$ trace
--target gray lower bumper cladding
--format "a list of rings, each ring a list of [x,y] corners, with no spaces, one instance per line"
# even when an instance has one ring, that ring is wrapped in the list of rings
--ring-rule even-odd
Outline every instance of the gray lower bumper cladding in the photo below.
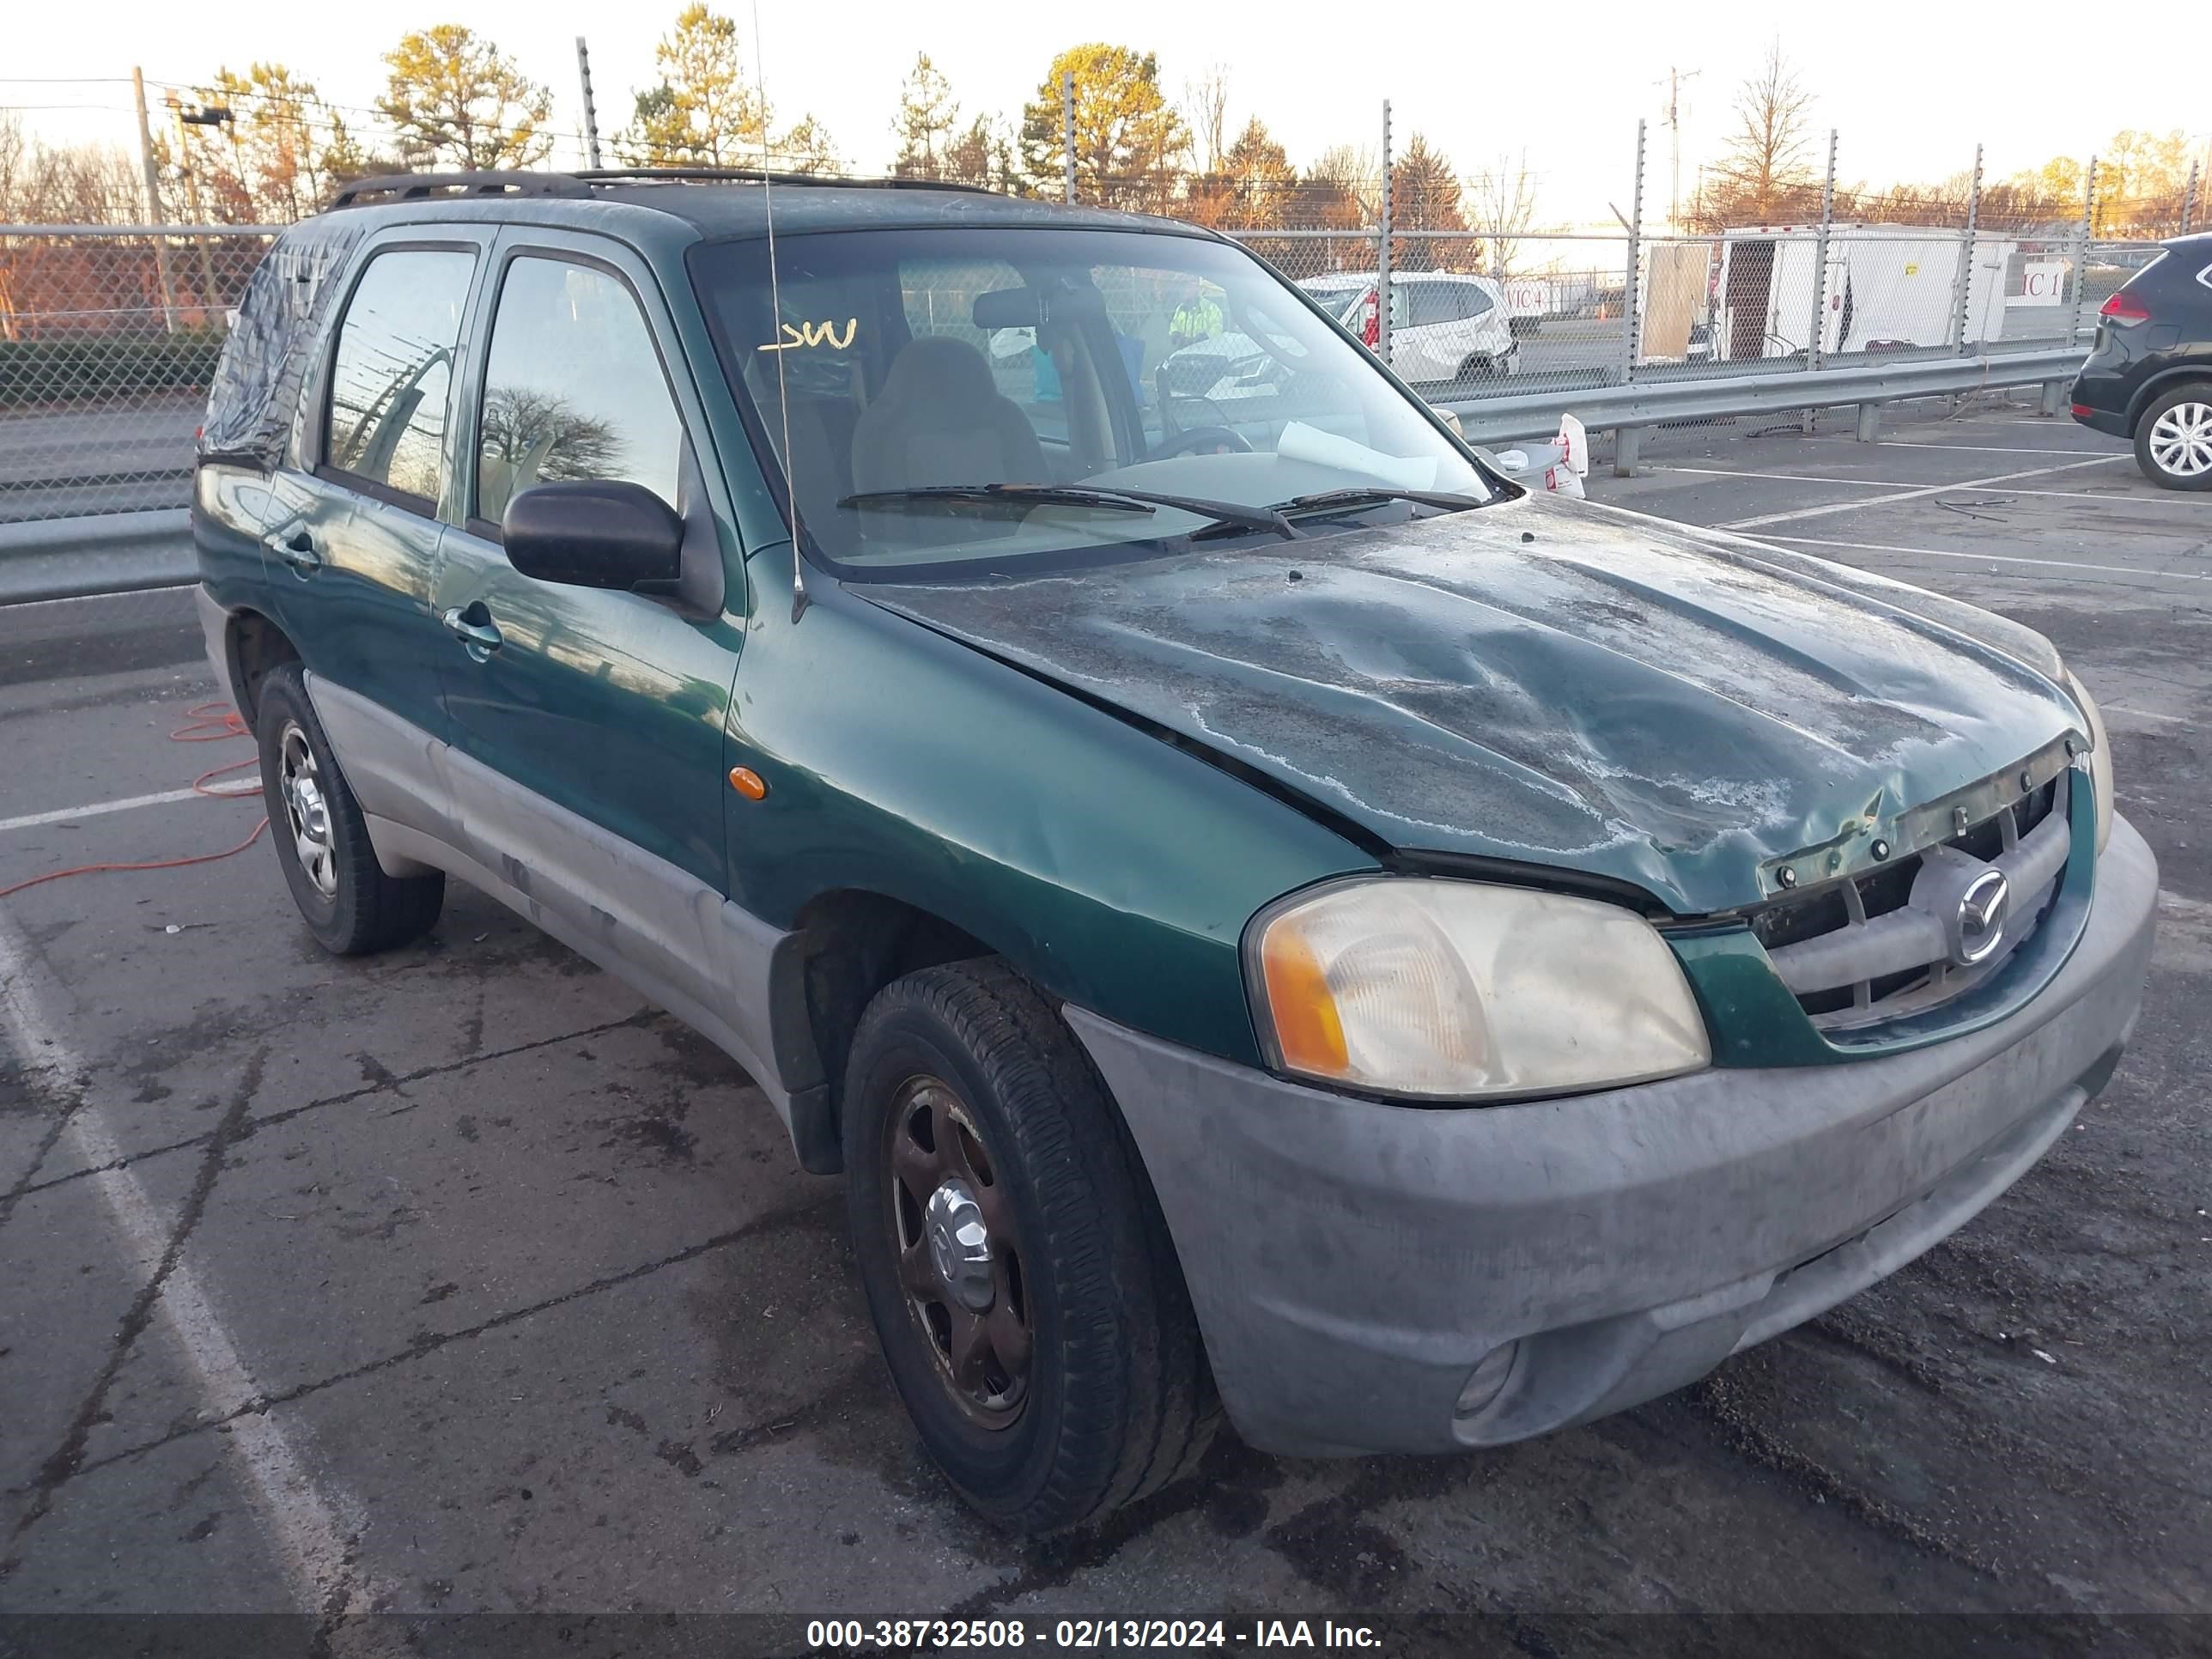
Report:
[[[1229,1414],[1245,1439],[1267,1450],[1311,1455],[1441,1450],[1518,1440],[1624,1408],[1694,1380],[1734,1352],[1796,1326],[1897,1269],[1971,1218],[2026,1171],[2110,1076],[2139,1007],[2152,939],[2157,866],[2138,833],[2120,821],[2101,860],[2089,924],[2066,968],[2030,1003],[2002,1024],[1911,1053],[1797,1070],[1724,1069],[1571,1099],[1479,1108],[1411,1108],[1339,1096],[1164,1044],[1072,1006],[1066,1012],[1121,1106],[1169,1219]]]

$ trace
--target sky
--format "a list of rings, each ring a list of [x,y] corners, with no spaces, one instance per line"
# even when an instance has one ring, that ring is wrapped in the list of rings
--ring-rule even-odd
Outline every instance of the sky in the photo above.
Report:
[[[758,53],[769,99],[784,121],[811,112],[859,173],[884,171],[894,148],[889,125],[901,81],[921,50],[948,76],[965,110],[1018,117],[1060,47],[1100,39],[1158,54],[1162,85],[1172,99],[1214,64],[1227,69],[1231,127],[1258,113],[1301,165],[1333,143],[1376,144],[1386,97],[1399,143],[1420,131],[1467,174],[1527,160],[1546,224],[1595,224],[1630,206],[1637,118],[1650,122],[1646,203],[1663,216],[1672,180],[1673,146],[1664,119],[1669,67],[1680,70],[1680,173],[1683,193],[1723,146],[1734,94],[1776,38],[1816,100],[1811,117],[1820,135],[1839,129],[1841,182],[1934,181],[1970,167],[1978,140],[1996,178],[2065,154],[2085,159],[2121,127],[2185,131],[2200,149],[2212,143],[2212,106],[2203,73],[2212,57],[2212,4],[2182,4],[2160,12],[2156,51],[2099,52],[2093,12],[2020,0],[1959,7],[1858,0],[1844,27],[1833,6],[1724,9],[1590,0],[1562,7],[1406,0],[1385,8],[1129,0],[1095,9],[1033,5],[944,9],[872,0],[761,6]],[[380,57],[405,29],[456,21],[489,35],[556,94],[554,127],[571,136],[582,130],[574,40],[588,37],[602,134],[627,119],[632,91],[653,79],[653,47],[680,8],[678,0],[611,7],[582,0],[400,0],[398,5],[299,4],[299,0],[232,0],[217,9],[122,0],[97,12],[27,2],[15,9],[0,63],[0,100],[49,141],[135,141],[127,78],[134,62],[145,71],[158,120],[161,84],[188,84],[257,59],[283,61],[335,104],[369,109],[385,81]],[[753,57],[755,0],[720,0]],[[580,165],[578,140],[565,137],[552,160]],[[1358,27],[1371,18],[1376,39],[1363,47]]]

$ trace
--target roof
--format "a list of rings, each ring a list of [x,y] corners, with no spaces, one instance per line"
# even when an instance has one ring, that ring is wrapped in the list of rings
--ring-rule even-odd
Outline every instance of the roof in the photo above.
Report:
[[[390,176],[359,181],[342,191],[331,212],[384,210],[388,216],[516,220],[573,224],[594,217],[592,207],[605,204],[645,210],[689,223],[704,239],[764,234],[771,203],[779,233],[852,228],[915,228],[946,224],[1137,229],[1205,234],[1177,221],[1009,196],[971,186],[912,179],[857,179],[702,168],[613,170],[579,173],[488,173]]]
[[[1392,286],[1435,281],[1495,284],[1497,279],[1482,273],[1423,270],[1403,270],[1394,265],[1391,274]],[[1293,280],[1310,291],[1321,287],[1351,287],[1373,283],[1376,274],[1334,271]]]

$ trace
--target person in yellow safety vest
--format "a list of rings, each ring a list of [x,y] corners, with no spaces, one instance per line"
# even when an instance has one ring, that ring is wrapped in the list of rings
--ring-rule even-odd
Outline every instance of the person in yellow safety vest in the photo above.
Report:
[[[1194,278],[1187,284],[1182,299],[1171,316],[1170,337],[1171,349],[1178,349],[1222,333],[1226,321],[1221,307],[1205,294],[1202,285]]]

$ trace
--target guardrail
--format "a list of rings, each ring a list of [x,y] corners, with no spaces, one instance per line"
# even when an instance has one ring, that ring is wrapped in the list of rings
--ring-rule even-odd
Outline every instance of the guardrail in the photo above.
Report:
[[[173,508],[0,524],[0,605],[89,597],[180,585],[197,579],[187,509]]]
[[[1898,400],[2029,385],[2044,386],[2044,412],[2056,414],[2082,353],[2079,345],[1952,358],[1878,362],[1779,373],[1728,374],[1434,401],[1454,413],[1468,441],[1480,444],[1546,436],[1556,431],[1562,413],[1573,413],[1590,429],[1615,434],[1615,472],[1632,476],[1644,430],[1658,424],[1851,405],[1858,409],[1857,436],[1871,440],[1881,406]],[[173,508],[0,524],[0,604],[92,596],[187,583],[194,577],[187,511]]]
[[[1854,405],[1859,410],[1856,436],[1870,441],[1881,404],[1905,399],[2030,385],[2044,386],[2043,411],[2055,415],[2085,352],[2080,345],[1987,353],[1969,357],[1890,361],[1778,373],[1719,375],[1466,398],[1433,400],[1455,414],[1468,441],[1479,444],[1547,436],[1557,431],[1560,415],[1571,412],[1592,431],[1611,429],[1616,434],[1616,475],[1633,476],[1644,429],[1677,422]]]

